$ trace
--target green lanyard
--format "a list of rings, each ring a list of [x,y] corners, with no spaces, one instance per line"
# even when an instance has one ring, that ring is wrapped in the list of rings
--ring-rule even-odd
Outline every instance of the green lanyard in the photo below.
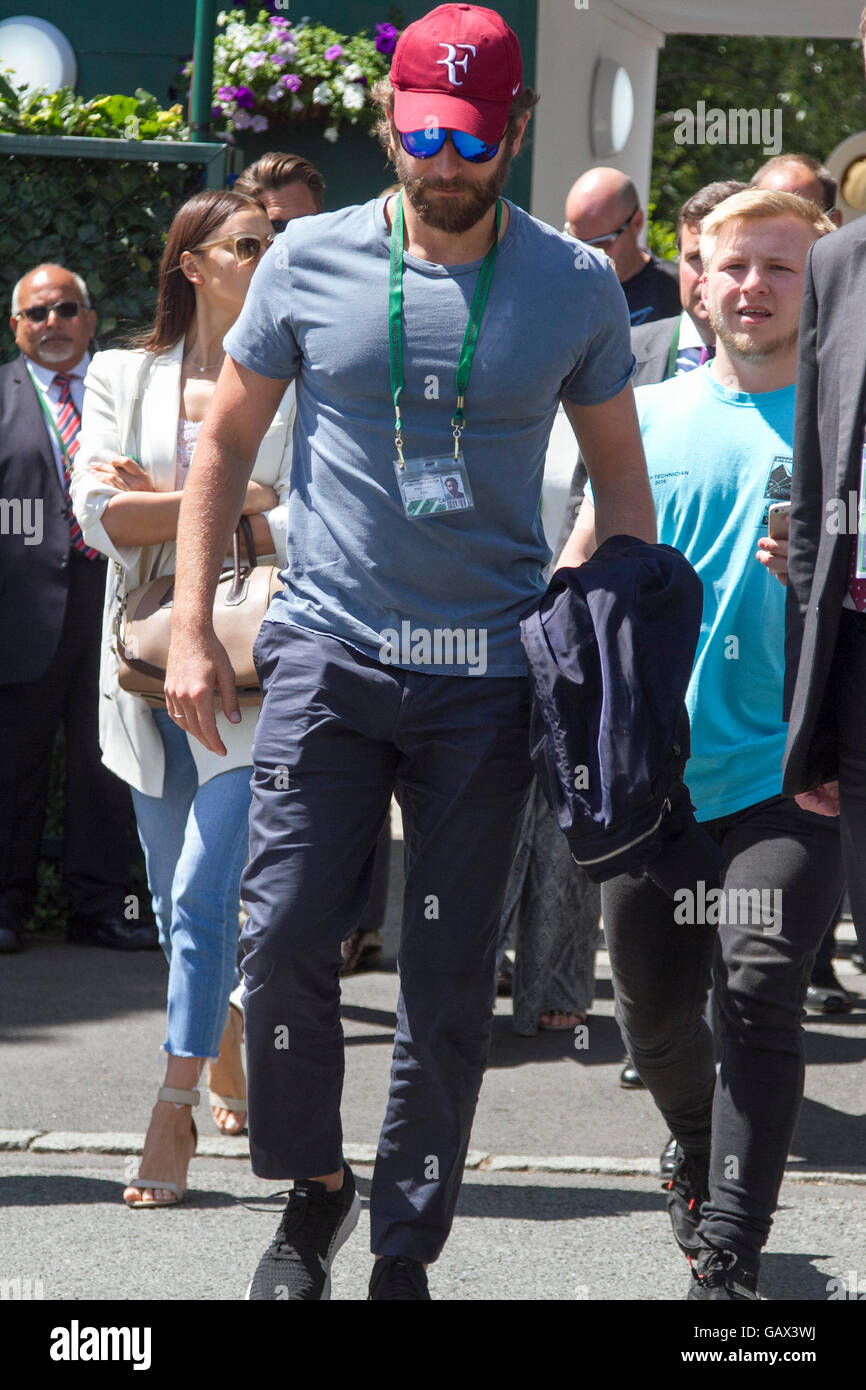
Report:
[[[42,387],[28,363],[26,366],[44,414],[49,425],[58,443],[67,477],[71,477],[73,466],[66,447],[60,434],[54,413],[45,399]]]
[[[402,194],[396,197],[393,214],[390,249],[389,341],[390,379],[395,411],[395,440],[400,466],[404,467],[402,429],[403,425],[399,402],[404,384],[402,311],[403,307],[403,217]],[[458,363],[456,380],[457,405],[451,421],[455,443],[455,458],[459,457],[459,440],[466,422],[464,407],[477,340],[487,300],[497,255],[501,222],[501,200],[496,201],[496,237],[481,266]]]

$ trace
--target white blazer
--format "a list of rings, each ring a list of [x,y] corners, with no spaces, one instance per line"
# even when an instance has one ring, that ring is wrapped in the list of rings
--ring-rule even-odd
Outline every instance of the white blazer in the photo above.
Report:
[[[103,623],[99,702],[99,736],[104,764],[130,785],[147,795],[162,796],[165,751],[150,707],[118,686],[119,657],[114,649],[113,626],[118,594],[175,570],[175,543],[120,547],[113,544],[101,521],[109,499],[119,491],[89,472],[89,462],[125,455],[137,459],[158,491],[174,491],[183,347],[183,341],[160,357],[137,350],[108,350],[94,355],[86,377],[80,445],[71,482],[72,505],[86,542],[118,563],[108,567]],[[282,569],[286,563],[287,501],[290,483],[292,429],[295,413],[294,385],[289,385],[259,450],[251,478],[275,489],[280,504],[265,514],[274,538],[276,561]],[[220,711],[216,722],[228,756],[211,753],[196,739],[187,735],[201,784],[220,773],[252,763],[251,748],[259,708],[242,708],[240,724],[231,724]]]

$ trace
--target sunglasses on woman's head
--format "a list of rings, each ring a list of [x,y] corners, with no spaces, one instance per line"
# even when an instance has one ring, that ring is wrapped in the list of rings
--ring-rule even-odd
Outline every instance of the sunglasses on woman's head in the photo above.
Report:
[[[260,254],[270,246],[274,238],[270,235],[263,238],[254,234],[239,234],[214,240],[208,243],[203,243],[192,250],[199,251],[216,246],[231,244],[236,261],[240,265],[247,264],[257,259]]]
[[[33,323],[42,323],[46,321],[50,313],[55,312],[61,319],[74,319],[85,306],[79,301],[59,301],[50,305],[38,305],[22,308],[17,311],[16,317],[23,316]]]
[[[415,159],[426,159],[438,154],[449,136],[454,147],[461,158],[468,162],[477,163],[487,163],[495,157],[501,144],[501,139],[494,144],[487,143],[463,131],[425,128],[421,130],[400,133],[400,138],[403,149]]]

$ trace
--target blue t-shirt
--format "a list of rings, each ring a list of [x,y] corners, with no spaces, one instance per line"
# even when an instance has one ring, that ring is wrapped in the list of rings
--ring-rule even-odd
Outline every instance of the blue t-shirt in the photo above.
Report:
[[[786,728],[782,720],[785,630],[785,589],[756,559],[757,541],[766,534],[769,504],[789,499],[792,467],[795,386],[758,394],[737,393],[718,384],[707,364],[690,373],[636,390],[636,397],[649,476],[657,511],[659,541],[679,549],[696,569],[704,585],[703,619],[687,701],[691,724],[691,756],[684,775],[700,821],[721,817],[780,793]]]
[[[522,675],[527,669],[517,623],[544,590],[542,571],[550,557],[538,506],[547,441],[560,397],[584,406],[603,403],[624,389],[633,371],[627,303],[608,259],[540,223],[511,203],[477,343],[465,408],[466,425],[461,444],[475,509],[413,519],[406,517],[395,474],[394,411],[389,378],[388,317],[390,236],[382,199],[289,224],[258,266],[240,316],[224,341],[232,359],[263,376],[296,380],[297,404],[284,592],[274,600],[267,617],[338,637],[375,659],[436,674]],[[454,454],[451,419],[456,405],[456,370],[481,261],[446,267],[404,254],[403,329],[405,386],[400,400],[406,458]],[[466,634],[465,650],[440,634]]]

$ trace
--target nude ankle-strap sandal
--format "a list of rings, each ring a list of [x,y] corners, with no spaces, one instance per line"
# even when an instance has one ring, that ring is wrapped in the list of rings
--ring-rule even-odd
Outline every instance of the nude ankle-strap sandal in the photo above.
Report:
[[[164,1188],[173,1194],[173,1198],[155,1198],[149,1201],[142,1198],[125,1202],[130,1208],[164,1207],[179,1204],[185,1195],[186,1185],[181,1185],[168,1180],[145,1177],[140,1172],[126,1186],[155,1192]],[[199,1105],[200,1095],[199,1090],[185,1090],[163,1086],[158,1091],[157,1100],[193,1107]],[[195,1153],[198,1136],[195,1122],[191,1115],[191,1127],[194,1144],[190,1159]]]
[[[246,1129],[245,1121],[247,1110],[247,1096],[227,1096],[209,1087],[209,1103],[213,1109],[221,1108],[235,1113],[241,1121],[239,1129],[228,1129],[218,1122],[214,1115],[214,1122],[221,1133],[234,1137],[241,1135]],[[243,1041],[244,1023],[242,1011],[234,1001],[230,1001],[227,1023],[231,1025],[232,1037],[241,1055],[243,1051]],[[208,1063],[208,1077],[209,1083],[216,1063]]]

